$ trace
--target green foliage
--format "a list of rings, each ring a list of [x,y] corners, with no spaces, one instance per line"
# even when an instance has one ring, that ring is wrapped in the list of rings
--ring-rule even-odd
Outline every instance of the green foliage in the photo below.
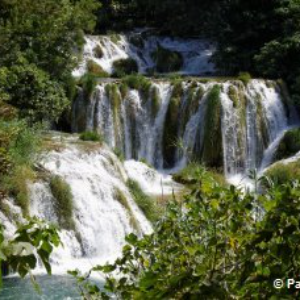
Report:
[[[122,163],[123,162],[125,161],[125,158],[122,150],[118,148],[114,148],[113,151],[114,153]]]
[[[87,131],[82,133],[81,133],[79,138],[81,139],[79,140],[85,141],[89,141],[98,142],[102,143],[103,141],[103,137],[98,133],[94,131]]]
[[[126,84],[129,88],[138,90],[146,97],[148,97],[151,87],[151,81],[145,77],[141,75],[130,75],[123,78],[123,84]]]
[[[185,185],[193,185],[198,184],[201,179],[204,180],[212,181],[213,180],[217,183],[223,186],[227,185],[226,184],[226,181],[223,175],[212,170],[208,170],[206,169],[200,164],[196,162],[191,162],[193,163],[190,163],[184,168],[178,172],[174,174],[173,175],[173,179],[178,182]]]
[[[14,197],[16,204],[20,206],[25,216],[28,215],[29,203],[29,198],[28,181],[34,180],[35,176],[33,170],[33,165],[37,158],[40,148],[40,134],[38,129],[30,128],[27,125],[24,121],[13,121],[9,122],[0,122],[0,170],[1,174],[0,183],[0,194],[9,195]]]
[[[102,67],[93,60],[91,59],[87,61],[87,69],[88,73],[100,78],[104,78],[109,77],[109,74],[105,71],[104,71]]]
[[[273,166],[268,169],[265,174],[268,177],[274,182],[281,185],[294,180],[300,180],[300,160],[286,164],[282,163],[277,163]]]
[[[239,72],[238,78],[237,76],[238,80],[242,81],[245,86],[248,86],[246,85],[250,82],[251,78],[251,75],[249,73],[245,72],[241,72],[240,74]]]
[[[297,278],[300,265],[298,250],[299,237],[300,189],[299,181],[271,187],[262,194],[254,192],[242,192],[234,187],[221,187],[214,182],[199,178],[198,186],[186,197],[183,203],[170,202],[163,219],[155,225],[154,234],[138,239],[133,233],[126,237],[127,244],[123,249],[123,256],[111,264],[94,267],[91,272],[102,272],[107,274],[105,290],[120,299],[288,299],[297,298],[298,293],[297,289],[275,289],[272,282],[276,279]],[[92,283],[84,276],[80,276],[78,272],[73,273],[87,297],[90,293]],[[110,299],[109,295],[102,294],[103,299]],[[100,295],[99,291],[92,295]]]
[[[144,193],[139,185],[136,181],[129,179],[127,183],[127,185],[132,196],[136,203],[145,215],[150,222],[155,223],[158,219],[160,215],[159,209],[153,199]]]
[[[116,189],[115,193],[115,197],[118,202],[125,208],[128,213],[130,221],[131,226],[138,232],[139,232],[139,226],[132,211],[131,207],[128,202],[128,200],[124,193],[119,189]]]
[[[223,168],[223,148],[222,143],[221,120],[221,110],[220,89],[220,85],[214,85],[207,95],[207,108],[205,116],[204,125],[205,126],[204,141],[202,151],[202,161],[206,166],[216,168]]]
[[[178,52],[169,50],[164,48],[159,45],[157,49],[151,54],[153,59],[154,59],[156,66],[156,70],[161,73],[166,73],[178,71],[180,70],[183,64],[183,60],[182,55]]]
[[[3,88],[9,96],[7,102],[15,107],[19,109],[20,116],[29,118],[34,122],[43,120],[52,121],[57,120],[66,107],[70,104],[62,87],[55,81],[50,79],[49,75],[34,65],[23,64],[21,65],[13,65],[5,74],[1,73],[5,78],[6,83]]]
[[[274,160],[280,160],[294,155],[298,152],[300,151],[300,129],[292,129],[288,131],[287,131],[281,141],[278,147],[274,156]]]
[[[236,108],[238,107],[239,102],[239,98],[237,90],[234,86],[230,85],[228,89],[228,96],[233,103],[233,107]]]
[[[0,64],[11,67],[21,60],[26,61],[30,64],[34,64],[39,68],[50,74],[52,79],[61,79],[67,74],[71,73],[76,64],[76,57],[74,57],[74,50],[82,45],[83,39],[83,30],[91,31],[95,24],[95,17],[92,13],[99,8],[99,2],[94,0],[65,1],[47,0],[43,0],[36,2],[29,0],[22,1],[1,1],[0,24]]]
[[[81,77],[79,81],[79,86],[81,86],[87,98],[90,99],[90,98],[95,90],[97,85],[97,77],[93,74],[87,73]]]
[[[138,65],[136,61],[134,59],[130,58],[125,58],[127,59],[121,59],[113,62],[113,67],[114,73],[113,71],[113,76],[121,78],[127,75],[134,74],[138,73]]]
[[[58,221],[61,228],[68,230],[75,230],[75,225],[73,217],[74,206],[73,203],[73,196],[69,185],[62,177],[54,175],[50,179],[50,188],[53,196],[55,200],[54,206],[56,213],[58,217]]]
[[[54,226],[45,224],[45,223],[35,218],[28,220],[24,225],[19,225],[13,239],[8,240],[3,236],[4,229],[3,225],[0,225],[0,286],[2,286],[2,266],[4,265],[12,269],[12,271],[18,273],[23,278],[29,273],[32,281],[36,288],[38,288],[35,278],[31,273],[31,272],[37,265],[38,260],[41,260],[48,274],[51,274],[50,256],[54,248],[61,245],[60,239],[57,230]]]
[[[181,98],[183,94],[183,89],[181,81],[176,81],[173,87],[172,93],[167,112],[165,122],[163,137],[163,146],[164,160],[165,158],[164,164],[164,168],[168,168],[172,167],[175,161],[175,154],[177,147],[176,142],[177,144],[178,122],[179,113],[181,102]]]

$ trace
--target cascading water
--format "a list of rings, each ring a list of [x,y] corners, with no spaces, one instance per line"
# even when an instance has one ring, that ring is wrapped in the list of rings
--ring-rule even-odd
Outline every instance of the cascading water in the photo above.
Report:
[[[139,73],[146,74],[156,66],[153,56],[153,54],[159,47],[180,53],[183,59],[183,64],[180,71],[181,74],[191,75],[212,74],[214,71],[214,65],[210,62],[214,49],[214,45],[202,39],[185,39],[164,37],[160,37],[138,32],[131,32],[133,33],[108,36],[86,36],[83,54],[83,58],[78,69],[73,72],[74,77],[80,77],[86,73],[88,61],[91,60],[97,64],[105,71],[111,75],[113,72],[113,62],[122,59],[132,58],[138,63]],[[97,51],[97,49],[102,49]]]
[[[202,156],[203,149],[210,141],[205,140],[205,132],[212,130],[213,124],[207,124],[207,108],[209,104],[209,93],[214,85],[220,86],[221,91],[219,96],[221,105],[221,132],[223,147],[223,170],[228,179],[238,175],[243,175],[253,169],[259,169],[262,163],[266,164],[268,158],[264,157],[269,153],[267,149],[289,126],[287,107],[285,100],[281,97],[279,87],[275,83],[262,80],[253,80],[246,86],[239,81],[213,82],[204,83],[196,80],[181,83],[180,98],[176,108],[172,107],[174,98],[179,96],[174,94],[175,86],[165,81],[152,82],[150,91],[156,89],[158,98],[151,97],[151,92],[146,93],[130,88],[126,95],[121,96],[118,82],[99,84],[87,110],[95,113],[86,120],[86,129],[95,130],[103,134],[107,143],[122,150],[126,158],[139,160],[144,159],[159,169],[166,166],[165,162],[166,158],[164,152],[166,131],[169,125],[168,115],[173,114],[172,109],[177,113],[177,123],[173,129],[175,136],[174,143],[177,147],[174,163],[168,167],[185,166],[192,158],[207,163]],[[114,85],[120,102],[120,107],[116,107],[112,98],[107,91]],[[76,111],[78,107],[82,107],[82,97],[78,97],[74,104],[73,110]],[[105,106],[106,110],[101,109],[101,114],[97,114],[96,109],[89,106],[100,107]],[[115,141],[116,135],[121,138],[119,145]],[[73,128],[78,121],[75,116]],[[114,121],[118,119],[118,127]],[[156,112],[152,107],[156,105]],[[103,118],[107,122],[102,122]]]

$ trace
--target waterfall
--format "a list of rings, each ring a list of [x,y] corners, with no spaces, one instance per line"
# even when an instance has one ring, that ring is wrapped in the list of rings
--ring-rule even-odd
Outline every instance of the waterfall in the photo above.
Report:
[[[85,36],[85,42],[82,59],[77,69],[72,73],[76,78],[86,74],[88,61],[91,60],[97,64],[105,71],[111,75],[113,72],[113,62],[123,59],[132,58],[137,62],[139,73],[146,74],[155,68],[155,62],[153,58],[153,54],[159,47],[180,53],[183,59],[183,64],[179,73],[187,75],[193,75],[210,74],[214,72],[214,66],[210,61],[215,48],[213,44],[203,39],[185,39],[154,36],[146,33],[134,32],[127,34],[116,34],[109,36]],[[97,49],[100,49],[101,55],[97,54]]]
[[[185,165],[193,158],[205,164],[206,162],[202,155],[203,149],[209,141],[204,140],[205,132],[211,130],[210,125],[204,124],[207,116],[206,110],[209,103],[208,95],[213,85],[219,85],[221,90],[220,96],[221,108],[221,132],[223,148],[223,169],[227,178],[241,174],[247,174],[250,170],[258,168],[271,162],[270,158],[265,157],[271,150],[266,151],[289,127],[289,123],[287,107],[275,82],[269,82],[262,80],[252,80],[246,87],[242,82],[236,81],[215,82],[211,81],[207,82],[195,79],[191,81],[182,81],[181,88],[180,101],[176,104],[178,112],[176,127],[167,130],[173,130],[176,137],[174,141],[176,145],[175,161],[171,168]],[[109,145],[116,147],[114,138],[117,134],[122,140],[120,149],[124,152],[126,159],[145,160],[150,164],[159,169],[164,167],[165,158],[163,149],[165,141],[164,136],[168,124],[167,111],[174,109],[171,103],[175,86],[166,80],[151,82],[150,92],[146,94],[139,90],[129,89],[128,93],[122,97],[119,91],[121,83],[117,81],[113,83],[100,83],[91,101],[92,105],[98,107],[98,113],[88,106],[86,110],[95,112],[88,117],[87,124],[92,120],[93,126],[87,125],[87,129],[96,130],[102,134]],[[113,100],[107,95],[107,85],[115,85],[121,100],[120,108],[114,107]],[[74,105],[82,107],[83,97],[78,97]],[[152,90],[156,90],[158,99],[151,98]],[[117,127],[113,119],[115,118],[120,120]],[[152,112],[155,105],[157,106],[156,111]]]
[[[52,151],[46,154],[40,163],[45,173],[51,176],[59,176],[70,186],[73,197],[73,216],[75,229],[61,229],[60,235],[64,246],[56,250],[52,257],[51,265],[55,274],[65,274],[66,270],[78,268],[84,272],[96,265],[114,261],[120,254],[127,234],[134,232],[139,235],[152,232],[152,227],[134,201],[126,185],[127,173],[123,166],[107,147],[82,144],[71,140],[62,142],[64,149],[57,151]],[[30,214],[52,223],[59,224],[58,212],[55,206],[55,201],[49,185],[49,180],[41,179],[30,185],[31,198],[30,209]],[[13,222],[9,220],[1,213],[0,217],[11,234],[14,230]],[[126,199],[128,206],[124,207],[118,199],[117,193],[121,193]]]

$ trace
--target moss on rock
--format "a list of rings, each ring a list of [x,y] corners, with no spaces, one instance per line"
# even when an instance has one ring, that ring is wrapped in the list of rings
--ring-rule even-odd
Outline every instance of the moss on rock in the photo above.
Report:
[[[127,59],[121,59],[113,62],[113,71],[114,69],[113,76],[120,78],[125,76],[138,73],[138,65],[136,61],[134,59],[130,58],[125,58]]]
[[[287,158],[294,155],[298,152],[300,151],[300,130],[298,127],[297,129],[293,129],[286,132],[279,145],[274,156],[274,161],[279,160]]]
[[[156,69],[158,72],[165,73],[174,72],[179,71],[182,67],[183,63],[183,59],[182,55],[178,52],[167,49],[159,45],[157,48],[151,55],[156,64]]]
[[[92,74],[98,77],[109,77],[109,74],[105,71],[104,71],[102,67],[93,60],[91,59],[87,61],[87,69],[88,73]]]
[[[223,147],[222,142],[221,119],[221,115],[222,111],[220,95],[221,89],[219,85],[214,85],[207,95],[207,106],[205,118],[204,123],[205,128],[203,145],[201,159],[206,166],[219,169],[222,169],[223,165]]]
[[[181,82],[179,82],[174,85],[167,112],[165,120],[164,132],[163,137],[163,141],[164,167],[168,168],[173,166],[175,161],[175,155],[177,147],[176,145],[177,141],[178,126],[179,122],[178,121],[180,109],[181,98],[183,94],[183,88]]]

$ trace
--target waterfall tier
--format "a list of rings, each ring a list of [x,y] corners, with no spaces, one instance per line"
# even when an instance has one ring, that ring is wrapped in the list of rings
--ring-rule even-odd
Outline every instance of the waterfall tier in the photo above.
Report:
[[[83,91],[73,104],[73,128],[75,132],[89,130],[95,130],[104,136],[106,142],[113,149],[117,149],[123,153],[126,159],[144,160],[159,169],[172,168],[186,165],[190,161],[197,160],[213,168],[223,169],[225,174],[229,177],[237,174],[243,174],[252,169],[259,169],[262,163],[266,161],[265,150],[292,124],[288,102],[281,94],[280,86],[271,81],[257,80],[252,80],[245,86],[241,81],[233,81],[217,82],[193,79],[185,81],[173,83],[166,81],[158,81],[152,80],[150,86],[146,89],[124,89],[124,83],[120,82],[108,83],[99,83],[91,97],[86,97]]]
[[[197,75],[212,74],[214,71],[214,65],[210,62],[215,46],[211,43],[202,39],[186,39],[163,37],[154,36],[146,33],[131,32],[130,34],[99,36],[86,36],[83,54],[83,58],[78,69],[73,72],[74,77],[79,77],[85,74],[88,68],[88,62],[91,61],[98,65],[107,73],[112,74],[114,70],[113,63],[119,60],[131,58],[136,61],[138,68],[138,72],[144,74],[155,73],[163,73],[157,65],[155,55],[158,49],[163,49],[170,52],[166,54],[175,53],[180,57],[181,63],[177,71],[182,74]]]

